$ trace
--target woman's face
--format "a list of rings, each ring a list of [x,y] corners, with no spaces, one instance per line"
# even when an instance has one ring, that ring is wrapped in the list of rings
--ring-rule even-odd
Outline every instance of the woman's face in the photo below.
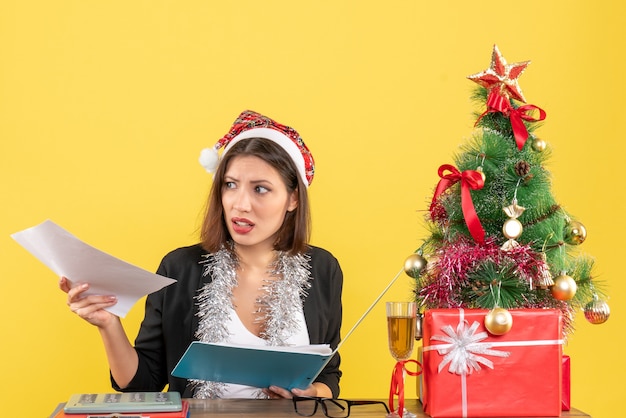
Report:
[[[282,225],[287,212],[294,210],[297,206],[297,195],[295,191],[290,193],[278,171],[260,158],[253,156],[236,156],[230,162],[224,176],[224,184],[222,192],[222,202],[225,221],[229,232],[235,243],[240,246],[249,246],[266,247],[271,250],[275,241],[276,234]]]

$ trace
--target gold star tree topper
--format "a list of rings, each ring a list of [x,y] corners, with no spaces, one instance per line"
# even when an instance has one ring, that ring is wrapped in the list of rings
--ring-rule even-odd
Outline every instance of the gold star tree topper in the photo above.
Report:
[[[529,61],[508,64],[498,49],[497,45],[494,45],[490,67],[482,72],[466,77],[491,91],[497,90],[503,97],[515,99],[524,103],[526,102],[518,83],[518,79],[530,63]]]

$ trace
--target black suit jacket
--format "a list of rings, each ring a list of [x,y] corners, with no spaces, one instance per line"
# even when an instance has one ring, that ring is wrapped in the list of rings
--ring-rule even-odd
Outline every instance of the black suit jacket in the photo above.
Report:
[[[121,389],[111,377],[113,388],[123,391],[161,391],[169,384],[168,390],[180,392],[183,397],[192,397],[191,389],[186,380],[171,376],[171,372],[191,342],[197,339],[194,334],[198,326],[197,307],[194,298],[205,284],[213,279],[203,274],[206,251],[199,244],[177,249],[165,255],[156,273],[178,280],[177,282],[150,295],[146,299],[145,316],[134,344],[139,358],[139,363],[137,373],[127,387]],[[304,313],[311,344],[330,344],[331,348],[336,348],[340,340],[340,330],[342,318],[342,305],[341,300],[343,277],[338,261],[327,251],[317,247],[310,247],[309,254],[311,258],[311,285],[303,304]],[[334,398],[339,395],[339,381],[341,376],[339,354],[337,353],[315,381],[324,383],[332,390]]]

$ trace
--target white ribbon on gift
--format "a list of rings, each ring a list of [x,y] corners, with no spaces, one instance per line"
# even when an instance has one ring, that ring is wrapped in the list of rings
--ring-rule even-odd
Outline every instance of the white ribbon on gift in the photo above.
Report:
[[[550,340],[492,342],[480,342],[489,336],[486,332],[475,333],[480,324],[475,321],[470,327],[464,317],[464,310],[459,307],[459,323],[456,330],[450,325],[446,325],[440,329],[447,335],[434,335],[429,339],[446,342],[446,344],[439,344],[422,347],[424,351],[437,351],[440,355],[444,356],[438,367],[439,374],[449,363],[448,371],[461,376],[462,417],[467,417],[467,389],[466,376],[474,371],[481,370],[480,363],[494,370],[493,362],[484,356],[508,357],[511,353],[503,351],[493,350],[493,347],[560,345],[564,343],[564,339]]]
[[[483,342],[488,336],[487,332],[483,332],[475,333],[480,324],[475,321],[468,328],[468,322],[464,320],[457,325],[456,333],[451,325],[443,326],[442,331],[448,336],[442,335],[434,335],[430,339],[449,343],[428,347],[425,349],[436,349],[440,355],[444,356],[442,361],[437,368],[439,373],[449,364],[448,371],[459,375],[470,374],[481,369],[481,364],[493,370],[493,362],[483,355],[502,357],[508,357],[511,353],[504,351],[492,350],[493,343]]]

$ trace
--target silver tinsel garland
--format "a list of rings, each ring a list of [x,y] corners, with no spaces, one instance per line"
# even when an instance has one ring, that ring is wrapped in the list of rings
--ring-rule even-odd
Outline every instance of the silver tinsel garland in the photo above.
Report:
[[[262,287],[265,295],[257,301],[257,321],[264,323],[264,330],[260,336],[270,346],[283,346],[287,344],[287,340],[299,330],[299,325],[296,319],[298,313],[302,311],[302,302],[310,286],[310,257],[302,254],[291,256],[283,252],[278,252],[275,261],[269,268],[270,279]],[[229,342],[230,333],[226,325],[229,319],[229,312],[234,312],[232,289],[237,285],[237,275],[238,261],[232,249],[224,248],[214,254],[212,260],[206,260],[203,276],[210,276],[212,280],[201,288],[197,297],[199,323],[196,336],[200,342]],[[195,386],[194,397],[205,399],[222,397],[225,387],[225,383],[197,380],[190,381]],[[263,393],[259,391],[258,396],[263,397]]]

